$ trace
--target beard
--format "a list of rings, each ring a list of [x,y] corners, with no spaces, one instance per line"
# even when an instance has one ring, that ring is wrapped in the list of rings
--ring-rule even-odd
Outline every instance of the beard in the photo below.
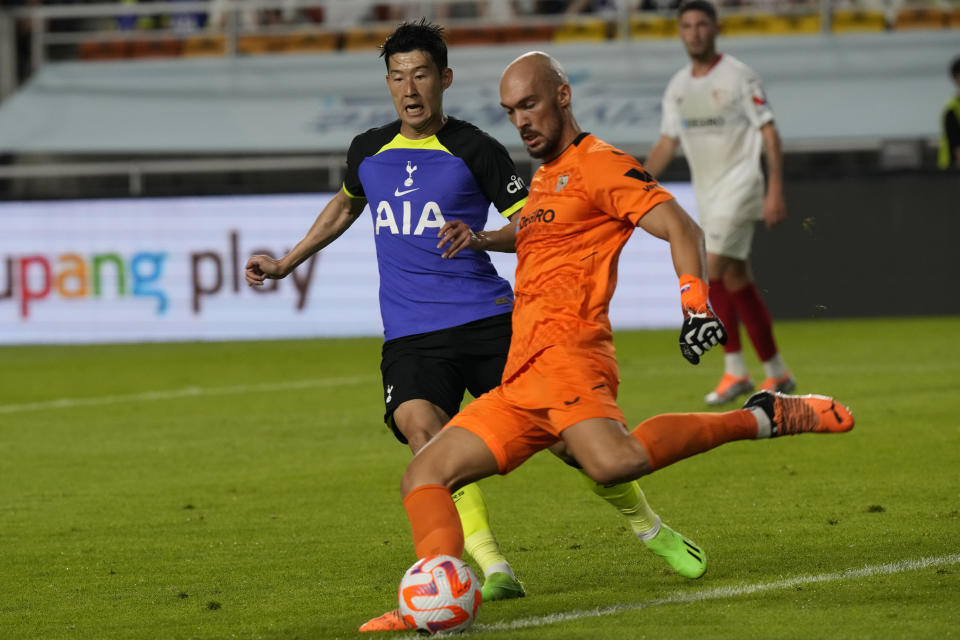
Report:
[[[715,45],[713,40],[704,40],[691,46],[685,45],[689,58],[701,62],[709,60],[712,58],[715,52]]]
[[[561,119],[560,114],[558,109],[556,121],[557,125],[554,129],[543,132],[532,129],[526,129],[521,132],[521,136],[531,132],[540,136],[542,140],[540,147],[536,149],[527,146],[526,149],[529,155],[535,159],[544,159],[551,160],[562,151],[559,147],[562,129],[560,125]]]
[[[534,149],[527,147],[528,154],[533,158],[538,159],[542,159],[546,157],[551,159],[557,154],[559,143],[559,135],[555,135],[551,137],[544,136],[542,146],[538,149]]]

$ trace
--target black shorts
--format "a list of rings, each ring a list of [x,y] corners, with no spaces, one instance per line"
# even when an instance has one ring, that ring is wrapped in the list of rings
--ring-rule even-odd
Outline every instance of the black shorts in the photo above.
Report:
[[[406,444],[407,440],[393,424],[392,414],[401,403],[414,399],[424,399],[441,408],[451,417],[459,411],[465,390],[478,397],[500,384],[512,335],[511,314],[507,313],[475,321],[447,329],[397,338],[385,342],[383,346],[381,368],[384,389],[385,409],[384,420],[401,442]]]

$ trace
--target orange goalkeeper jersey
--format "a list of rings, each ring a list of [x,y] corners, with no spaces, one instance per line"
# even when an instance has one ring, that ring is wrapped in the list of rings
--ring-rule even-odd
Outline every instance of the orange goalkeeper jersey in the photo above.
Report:
[[[516,273],[512,341],[503,377],[505,382],[542,350],[553,345],[562,345],[588,356],[615,357],[608,311],[617,280],[617,265],[621,251],[642,216],[659,203],[670,200],[672,196],[631,156],[587,133],[581,133],[559,157],[541,166],[533,176],[528,200],[522,210],[512,219],[516,226],[518,263]]]

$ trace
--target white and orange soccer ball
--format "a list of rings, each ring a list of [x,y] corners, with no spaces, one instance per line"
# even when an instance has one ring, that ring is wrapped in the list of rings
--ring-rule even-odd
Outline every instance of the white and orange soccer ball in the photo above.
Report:
[[[447,555],[438,555],[419,560],[406,572],[400,584],[398,595],[400,614],[409,626],[431,634],[466,630],[473,622],[481,603],[481,586],[473,570],[463,560]]]

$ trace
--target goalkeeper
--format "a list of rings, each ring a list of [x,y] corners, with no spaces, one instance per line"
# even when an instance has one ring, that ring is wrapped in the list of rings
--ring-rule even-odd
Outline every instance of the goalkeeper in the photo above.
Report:
[[[464,539],[449,492],[495,473],[507,474],[538,451],[562,442],[594,481],[601,484],[629,481],[732,440],[762,438],[808,432],[843,432],[853,428],[853,416],[845,407],[824,396],[795,397],[764,390],[749,399],[744,409],[718,414],[680,414],[655,416],[628,433],[624,416],[616,402],[619,378],[607,310],[616,285],[618,255],[636,227],[668,241],[680,284],[684,317],[680,343],[683,355],[692,362],[725,338],[723,328],[706,303],[703,232],[635,159],[580,129],[571,111],[571,88],[562,67],[548,55],[536,52],[519,57],[505,70],[500,83],[500,101],[532,156],[544,160],[532,179],[528,204],[510,218],[516,229],[517,265],[512,340],[501,385],[463,408],[411,463],[404,474],[402,490],[418,559],[438,554],[461,556]],[[402,619],[387,613],[376,630],[406,630]],[[511,231],[498,231],[494,243]]]

